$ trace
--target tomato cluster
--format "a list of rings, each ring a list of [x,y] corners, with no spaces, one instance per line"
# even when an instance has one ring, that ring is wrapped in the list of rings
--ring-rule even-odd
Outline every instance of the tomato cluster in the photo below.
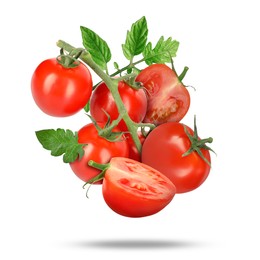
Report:
[[[120,215],[131,217],[140,217],[152,215],[158,212],[168,205],[176,193],[182,193],[192,191],[201,185],[209,175],[211,159],[207,142],[212,142],[212,138],[200,139],[197,133],[196,122],[194,126],[194,130],[180,122],[189,110],[190,102],[189,92],[174,70],[164,64],[151,64],[139,72],[135,79],[136,86],[125,80],[119,80],[117,88],[123,108],[119,106],[106,83],[102,81],[97,87],[93,88],[92,79],[89,69],[82,62],[66,67],[56,59],[50,59],[41,63],[36,69],[33,75],[31,85],[32,95],[39,108],[47,114],[53,116],[69,116],[75,114],[89,103],[91,123],[80,128],[75,137],[68,132],[63,132],[68,135],[62,139],[59,131],[54,145],[46,137],[40,140],[46,149],[52,150],[52,155],[60,155],[77,151],[79,155],[75,159],[68,161],[73,172],[83,181],[87,184],[101,184],[104,199],[109,207]],[[141,146],[140,150],[136,145],[133,134],[137,135]],[[73,145],[73,137],[80,146]],[[145,131],[144,126],[149,126],[151,130]],[[129,128],[129,119],[131,124],[136,128]],[[70,146],[66,146],[69,141]]]

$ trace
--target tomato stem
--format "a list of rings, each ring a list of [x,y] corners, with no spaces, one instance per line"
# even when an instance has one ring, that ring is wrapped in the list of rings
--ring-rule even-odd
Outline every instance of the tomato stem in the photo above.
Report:
[[[94,162],[96,161],[90,160],[88,163],[88,165],[99,170],[101,170],[101,172],[97,175],[91,179],[86,182],[83,186],[84,189],[86,185],[91,184],[92,184],[103,179],[105,175],[106,170],[110,167],[110,166],[109,162],[108,164],[101,164]]]
[[[139,125],[132,121],[128,114],[120,95],[118,89],[118,80],[111,77],[121,73],[117,70],[116,74],[110,76],[103,71],[93,60],[90,54],[85,50],[83,50],[79,58],[91,68],[106,84],[111,93],[113,97],[120,115],[122,116],[122,118],[127,126],[128,130],[132,136],[134,142],[140,154],[141,150],[141,143],[138,137],[137,130]],[[62,40],[57,41],[57,46],[69,52],[73,51],[76,48]],[[133,63],[131,66],[135,65],[137,63]],[[125,66],[124,70],[127,69]],[[142,60],[138,61],[141,62]]]
[[[178,77],[178,78],[181,83],[184,78],[186,74],[189,69],[189,67],[185,66],[182,72]]]

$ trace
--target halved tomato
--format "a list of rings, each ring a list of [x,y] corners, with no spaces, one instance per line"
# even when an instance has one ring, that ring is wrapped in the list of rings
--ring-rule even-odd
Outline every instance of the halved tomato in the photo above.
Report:
[[[158,125],[168,122],[179,122],[186,114],[190,106],[190,95],[186,87],[180,81],[176,73],[170,68],[164,64],[154,64],[147,67],[137,76],[136,81],[141,82],[147,91],[148,101],[147,113],[143,121],[148,123],[152,123]]]
[[[107,204],[112,210],[121,215],[129,217],[142,217],[151,215],[161,211],[164,207],[170,203],[176,193],[176,189],[173,183],[163,174],[147,165],[128,158],[118,157],[113,157],[110,162],[105,168],[102,189],[104,199]],[[89,164],[94,167],[100,167],[92,161]]]

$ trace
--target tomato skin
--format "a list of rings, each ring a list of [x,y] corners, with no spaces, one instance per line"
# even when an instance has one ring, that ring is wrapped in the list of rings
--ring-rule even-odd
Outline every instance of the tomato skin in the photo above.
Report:
[[[131,136],[131,134],[125,134],[125,136],[129,146],[129,158],[137,161],[141,162],[141,155],[138,151],[136,146]],[[145,138],[140,131],[139,133],[138,131],[138,137],[142,145],[144,141],[145,139]]]
[[[106,111],[110,116],[112,121],[113,120],[117,119],[119,115],[117,107],[111,93],[104,82],[101,82],[97,87],[93,93],[90,100],[90,114],[96,121],[101,122],[107,122],[108,118],[104,111]],[[129,117],[135,122],[139,123],[144,119],[147,109],[147,98],[144,89],[137,89],[139,90],[134,89],[121,80],[118,85],[118,89],[119,93],[128,113]],[[127,126],[122,119],[118,125],[118,128],[122,130],[127,130]]]
[[[172,182],[165,176],[149,166],[128,158],[117,158],[115,157],[111,159],[109,169],[105,172],[105,176],[103,180],[102,191],[104,199],[107,204],[112,210],[121,215],[129,217],[143,217],[155,214],[168,205],[175,195],[176,189]]]
[[[147,91],[148,95],[148,106],[146,115],[143,121],[147,123],[152,123],[158,125],[168,122],[179,122],[186,114],[190,106],[190,95],[188,91],[184,85],[179,81],[178,77],[175,72],[166,65],[162,64],[154,64],[147,67],[137,76],[136,81],[141,82]]]
[[[127,141],[125,140],[115,142],[111,142],[99,136],[97,131],[93,123],[90,123],[81,128],[78,132],[78,142],[87,145],[84,148],[84,154],[82,158],[70,163],[71,168],[77,177],[78,176],[82,181],[86,182],[100,173],[100,171],[88,165],[89,160],[92,160],[98,163],[104,164],[109,162],[112,157],[120,156],[125,157],[129,157],[129,150]],[[103,182],[101,181],[94,183],[96,184],[100,184]],[[115,127],[113,131],[119,131]],[[104,126],[101,123],[100,126]]]
[[[142,162],[147,164],[166,175],[175,185],[178,193],[182,193],[191,191],[197,188],[205,181],[209,174],[210,170],[210,166],[200,157],[198,153],[193,151],[192,153],[186,156],[182,156],[185,152],[189,150],[191,143],[184,129],[184,125],[177,122],[168,122],[157,127],[147,136],[142,149]],[[210,162],[211,160],[209,151],[205,149],[200,149],[205,158]],[[186,127],[191,135],[194,133],[192,129],[187,126]]]
[[[92,91],[92,77],[87,67],[81,63],[76,68],[66,68],[59,63],[55,57],[51,59],[48,59],[39,64],[32,76],[31,85],[31,91],[35,102],[42,111],[50,116],[61,117],[71,116],[76,113],[85,106],[90,98]]]

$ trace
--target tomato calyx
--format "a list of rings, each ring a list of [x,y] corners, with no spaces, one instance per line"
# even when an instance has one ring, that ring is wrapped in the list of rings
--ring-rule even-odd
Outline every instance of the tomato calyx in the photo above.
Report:
[[[60,50],[60,54],[56,59],[59,64],[66,68],[74,68],[78,66],[79,66],[80,62],[78,59],[81,55],[84,50],[85,49],[80,48],[76,48],[71,51],[70,53],[66,54],[65,55],[64,50],[62,47]]]
[[[89,186],[87,189],[86,196],[88,199],[88,193],[89,189],[93,183],[100,181],[104,179],[106,170],[110,167],[110,163],[104,164],[100,164],[92,160],[91,159],[88,163],[88,165],[99,170],[101,170],[101,172],[97,175],[89,180],[83,185],[83,189],[85,189],[85,188],[88,184]]]
[[[92,160],[91,159],[88,163],[88,165],[95,168],[99,170],[101,170],[101,172],[96,176],[86,182],[83,186],[84,189],[87,184],[92,184],[103,179],[105,175],[106,170],[110,167],[110,163],[105,164],[101,164],[96,162]]]
[[[196,124],[196,116],[194,116],[194,132],[193,136],[190,134],[185,125],[182,126],[184,126],[184,130],[189,139],[191,143],[191,145],[189,149],[182,155],[184,157],[189,155],[193,152],[197,152],[200,157],[211,167],[211,163],[206,159],[201,150],[201,149],[205,149],[211,151],[215,153],[213,149],[206,145],[206,143],[211,143],[213,142],[213,138],[211,137],[203,139],[200,139],[198,135],[198,132]]]
[[[87,115],[90,119],[94,125],[97,131],[99,136],[107,140],[107,141],[114,142],[121,141],[123,137],[124,132],[120,131],[113,131],[113,130],[118,124],[121,121],[122,117],[120,114],[117,119],[111,122],[111,118],[109,114],[104,110],[103,110],[106,115],[107,115],[108,119],[104,127],[102,127],[95,121],[93,117],[88,114]]]

